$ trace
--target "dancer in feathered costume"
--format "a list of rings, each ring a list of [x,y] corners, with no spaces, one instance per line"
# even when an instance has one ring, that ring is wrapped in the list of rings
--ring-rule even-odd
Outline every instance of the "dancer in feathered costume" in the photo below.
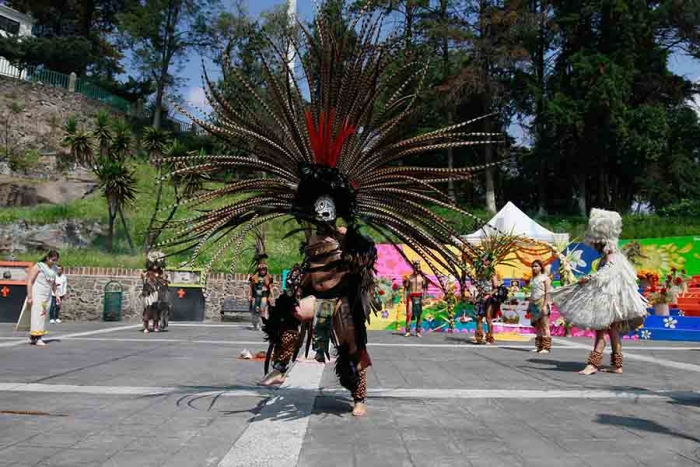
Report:
[[[501,312],[501,304],[508,298],[508,291],[506,287],[500,284],[496,271],[497,266],[509,265],[509,256],[517,250],[520,243],[527,242],[523,237],[500,232],[493,228],[488,226],[489,232],[472,250],[466,250],[462,257],[466,268],[473,270],[472,274],[476,280],[474,284],[477,292],[474,298],[476,327],[474,340],[475,344],[494,344],[493,325],[493,319],[499,317]],[[487,332],[484,341],[483,323],[485,319],[487,327]]]
[[[252,326],[255,331],[261,329],[261,319],[267,319],[269,302],[272,292],[273,276],[269,273],[266,261],[268,257],[265,251],[264,233],[257,231],[256,252],[253,258],[253,262],[256,272],[249,277],[250,293],[250,309]]]
[[[622,228],[622,218],[618,213],[599,209],[592,209],[585,236],[585,242],[597,250],[602,256],[598,272],[581,278],[578,283],[555,289],[552,294],[552,299],[567,322],[576,327],[596,330],[594,350],[590,353],[586,367],[579,373],[586,375],[596,373],[602,365],[603,353],[605,346],[605,333],[609,335],[612,347],[611,364],[613,373],[622,373],[622,343],[620,333],[634,329],[642,324],[647,312],[647,301],[638,291],[636,273],[630,262],[618,249],[618,243]]]
[[[169,321],[170,305],[170,300],[168,288],[168,280],[164,270],[166,263],[166,255],[160,251],[151,251],[147,254],[146,267],[141,275],[142,279],[142,297],[144,309],[142,314],[143,324],[143,332],[148,334],[149,324],[149,320],[153,320],[153,332],[166,329]]]
[[[406,135],[406,119],[413,113],[428,68],[419,62],[394,67],[402,41],[382,40],[382,17],[362,12],[346,24],[330,24],[324,14],[317,15],[313,33],[298,21],[299,34],[289,34],[289,45],[302,64],[304,80],[297,80],[288,64],[286,51],[278,50],[276,59],[260,54],[266,80],[264,99],[236,68],[229,69],[229,78],[237,81],[257,103],[253,109],[236,94],[228,102],[205,75],[206,92],[216,115],[207,123],[179,109],[207,131],[237,147],[248,155],[204,155],[204,162],[176,171],[172,175],[242,169],[266,174],[230,184],[186,201],[192,207],[230,196],[230,203],[173,224],[181,228],[167,243],[194,250],[193,261],[209,245],[215,244],[211,265],[220,254],[233,249],[232,269],[247,236],[258,226],[278,218],[295,218],[305,235],[304,261],[295,274],[297,285],[277,299],[264,326],[271,344],[269,353],[274,368],[261,383],[266,385],[282,383],[298,345],[300,323],[320,314],[331,315],[332,340],[337,346],[336,370],[342,385],[352,392],[355,416],[365,414],[366,370],[371,363],[366,346],[366,328],[374,286],[374,266],[377,254],[373,241],[359,231],[362,224],[388,243],[401,242],[413,249],[431,268],[462,278],[460,251],[469,248],[452,225],[425,206],[444,206],[467,216],[472,215],[454,206],[435,184],[468,179],[481,167],[446,169],[395,164],[406,157],[491,142],[493,135],[468,131],[473,120],[416,136]]]

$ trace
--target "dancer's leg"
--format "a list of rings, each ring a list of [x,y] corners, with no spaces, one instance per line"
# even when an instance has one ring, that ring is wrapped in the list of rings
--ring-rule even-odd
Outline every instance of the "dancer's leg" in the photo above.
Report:
[[[594,349],[589,355],[586,367],[578,373],[586,376],[588,375],[596,373],[602,364],[603,353],[605,346],[605,330],[596,330]]]
[[[481,316],[477,316],[476,319],[475,341],[476,344],[483,344],[484,340],[483,325],[483,317]]]
[[[280,345],[276,346],[273,357],[273,369],[259,384],[263,386],[269,386],[283,383],[286,377],[286,372],[288,371],[290,362],[297,344],[298,335],[298,331],[285,331],[282,335]]]
[[[406,321],[405,332],[404,336],[409,338],[410,334],[410,329],[413,312],[412,302],[410,298],[407,298],[406,311]]]
[[[623,373],[622,367],[623,365],[622,340],[618,330],[612,327],[608,331],[609,336],[612,350],[611,357],[611,368],[603,371],[612,373],[619,374]]]
[[[542,339],[542,349],[540,353],[550,353],[552,344],[551,331],[550,332],[549,316],[545,314],[540,320],[540,324]]]

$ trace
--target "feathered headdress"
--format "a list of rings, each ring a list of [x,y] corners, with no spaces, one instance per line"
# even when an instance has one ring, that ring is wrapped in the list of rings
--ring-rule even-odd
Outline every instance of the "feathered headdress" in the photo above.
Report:
[[[152,250],[147,253],[146,264],[146,269],[148,270],[161,269],[165,268],[166,262],[166,255],[161,251],[156,250]]]
[[[468,250],[464,252],[462,257],[467,266],[473,270],[475,276],[480,279],[489,279],[495,272],[497,266],[504,266],[513,265],[508,258],[519,249],[521,245],[528,241],[522,236],[495,231],[487,234],[478,245],[475,245],[472,250]]]
[[[592,246],[598,244],[602,244],[604,253],[610,253],[618,251],[618,244],[622,229],[622,217],[616,212],[593,208],[591,211],[584,239],[585,243]]]
[[[237,93],[228,100],[204,72],[205,91],[214,113],[210,121],[203,121],[180,109],[186,115],[209,133],[239,147],[246,155],[207,155],[196,165],[174,171],[171,176],[186,172],[209,173],[233,169],[246,169],[265,175],[230,183],[219,189],[193,197],[184,203],[198,208],[209,202],[231,196],[230,203],[172,223],[179,228],[167,243],[193,250],[193,261],[205,246],[218,242],[209,267],[219,255],[230,249],[234,249],[232,269],[246,237],[259,226],[280,217],[293,217],[300,221],[314,222],[314,202],[322,196],[332,197],[338,218],[345,219],[350,231],[362,223],[388,242],[398,241],[409,245],[434,271],[441,268],[460,277],[460,256],[447,246],[469,248],[452,225],[425,206],[441,206],[471,217],[469,213],[453,205],[435,185],[454,180],[465,180],[487,166],[450,169],[395,164],[405,158],[444,150],[490,143],[500,139],[499,135],[469,131],[468,126],[481,118],[418,135],[406,135],[406,119],[416,111],[415,104],[423,87],[427,65],[415,62],[396,67],[399,40],[382,40],[382,17],[361,12],[342,28],[330,23],[322,13],[316,17],[313,31],[297,20],[299,34],[289,33],[288,42],[295,55],[301,58],[303,79],[296,79],[288,61],[286,51],[276,49],[276,59],[260,54],[266,78],[266,97],[262,96],[240,71],[230,67],[228,78],[235,80],[256,103],[253,109]]]

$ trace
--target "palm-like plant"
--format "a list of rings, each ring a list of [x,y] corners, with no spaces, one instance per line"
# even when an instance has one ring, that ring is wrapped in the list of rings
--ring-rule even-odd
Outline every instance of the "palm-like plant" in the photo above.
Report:
[[[159,166],[163,152],[170,142],[171,136],[169,132],[151,127],[147,127],[144,131],[142,138],[143,147],[148,151],[150,162]]]
[[[112,137],[109,154],[112,159],[123,161],[128,157],[132,147],[133,139],[131,130],[128,124],[122,120],[118,120],[112,124]]]
[[[67,133],[64,136],[62,140],[62,145],[70,149],[71,156],[74,162],[89,167],[94,163],[94,140],[91,134],[83,129],[71,128],[72,132],[68,132],[69,128],[66,126]]]
[[[65,147],[69,147],[73,157],[77,162],[90,167],[99,181],[99,186],[108,203],[108,229],[107,246],[110,252],[113,250],[114,224],[117,215],[120,216],[129,244],[133,250],[133,242],[129,233],[123,211],[123,207],[135,201],[136,189],[136,181],[133,173],[124,162],[131,150],[132,137],[130,129],[125,122],[120,121],[112,125],[107,113],[102,112],[96,117],[95,128],[91,133],[79,127],[74,117],[69,118],[64,127],[65,134],[62,143]]]
[[[104,111],[100,111],[95,118],[95,127],[92,133],[93,137],[99,142],[100,156],[103,157],[107,157],[112,140],[112,133],[110,115]]]
[[[77,119],[74,115],[70,115],[66,121],[63,128],[65,133],[69,135],[74,134],[78,129],[78,124]]]
[[[95,168],[95,172],[100,182],[99,186],[108,203],[108,230],[107,247],[110,252],[113,251],[113,244],[114,224],[117,214],[121,216],[122,223],[130,245],[133,249],[133,243],[128,231],[123,213],[123,207],[124,207],[134,202],[137,193],[136,186],[136,180],[133,172],[125,165],[123,161],[110,157],[101,157]]]

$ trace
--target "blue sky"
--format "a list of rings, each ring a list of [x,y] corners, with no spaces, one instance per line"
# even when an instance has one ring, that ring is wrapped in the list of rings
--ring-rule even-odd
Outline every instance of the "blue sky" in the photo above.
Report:
[[[201,87],[201,73],[199,57],[193,54],[188,63],[179,75],[186,80],[180,92],[185,100],[201,108],[207,107]],[[700,62],[683,55],[673,55],[670,60],[669,67],[673,72],[693,81],[700,80]],[[250,16],[255,18],[259,16],[261,12],[270,9],[276,5],[286,5],[286,0],[246,0]],[[314,12],[313,0],[297,0],[297,13],[304,18],[310,18]],[[519,142],[527,144],[523,129],[518,123],[514,123],[508,130]],[[231,0],[223,0],[224,8],[231,8],[233,3]]]

